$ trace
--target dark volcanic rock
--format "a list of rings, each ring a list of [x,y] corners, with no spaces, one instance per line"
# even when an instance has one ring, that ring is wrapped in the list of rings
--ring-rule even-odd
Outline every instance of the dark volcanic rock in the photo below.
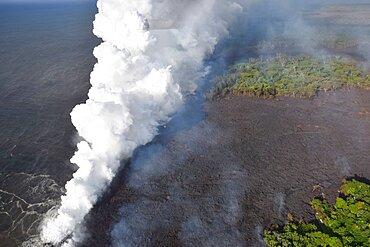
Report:
[[[370,92],[362,90],[343,91],[320,95],[318,98],[310,99],[279,98],[266,100],[239,96],[231,96],[207,103],[206,108],[207,117],[202,121],[189,128],[162,137],[139,151],[134,159],[118,178],[109,195],[97,205],[89,216],[88,225],[90,236],[83,246],[108,246],[113,243],[131,246],[263,246],[261,231],[272,224],[283,224],[287,219],[287,214],[291,213],[298,219],[303,218],[307,220],[313,219],[313,214],[308,202],[314,197],[323,193],[332,202],[336,196],[342,178],[356,174],[365,177],[370,177],[369,161],[370,139]]]

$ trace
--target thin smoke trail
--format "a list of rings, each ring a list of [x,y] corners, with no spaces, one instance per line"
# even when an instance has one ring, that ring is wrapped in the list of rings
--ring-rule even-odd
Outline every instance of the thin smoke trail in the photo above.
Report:
[[[66,193],[61,199],[61,205],[55,217],[45,219],[41,227],[41,238],[44,243],[62,244],[71,245],[81,240],[78,231],[85,217],[108,186],[120,167],[120,161],[130,158],[136,148],[151,141],[157,133],[158,127],[169,121],[170,117],[182,104],[184,95],[193,91],[196,87],[194,82],[202,75],[201,70],[204,58],[212,52],[220,37],[227,34],[227,28],[236,15],[242,11],[242,6],[234,1],[201,0],[199,1],[161,0],[156,1],[150,0],[130,1],[118,0],[98,0],[97,5],[99,11],[94,22],[94,34],[102,39],[103,43],[94,49],[94,55],[98,61],[91,75],[89,97],[86,103],[76,106],[71,113],[71,119],[79,134],[84,139],[77,146],[77,151],[70,161],[80,168],[73,174],[73,178],[66,184]]]

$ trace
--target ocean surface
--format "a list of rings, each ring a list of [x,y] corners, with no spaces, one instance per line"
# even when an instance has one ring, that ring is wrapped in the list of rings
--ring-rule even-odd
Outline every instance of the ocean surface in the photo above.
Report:
[[[92,24],[96,10],[95,1],[80,3],[46,4],[0,4],[0,247],[20,246],[25,241],[37,236],[39,232],[38,227],[43,216],[50,208],[57,207],[65,184],[71,177],[76,167],[68,161],[72,157],[78,138],[76,132],[70,121],[69,114],[74,106],[86,100],[89,87],[89,76],[96,61],[92,54],[93,48],[101,42],[92,33]],[[315,47],[316,32],[308,33],[313,27],[299,24],[293,25],[295,21],[285,17],[284,13],[277,13],[278,17],[260,18],[266,14],[265,6],[258,6],[244,19],[240,19],[231,30],[230,37],[220,43],[206,65],[212,68],[213,74],[223,73],[227,65],[261,55],[268,56],[287,50],[286,46],[280,47],[278,43],[282,32],[288,39],[292,35],[300,45],[294,49],[288,45],[289,53],[306,53],[316,55],[321,55],[323,48]],[[359,45],[352,49],[337,50],[333,51],[342,55],[359,57],[368,62],[370,42],[368,26],[356,29],[352,26],[320,25],[319,36],[329,33],[336,37],[350,32],[350,37],[358,40]],[[192,98],[161,134],[163,140],[192,125],[204,117],[202,106],[204,100],[203,95]],[[105,217],[104,213],[113,214],[108,209],[98,210],[106,204],[102,203],[93,213],[93,217],[97,218],[98,232],[96,239],[111,238],[108,232],[112,224],[112,220],[107,223],[106,231],[101,230],[101,222],[112,217]],[[198,90],[204,92],[210,87],[206,77]],[[139,150],[133,161],[138,160],[151,146]],[[125,207],[119,199],[113,207]],[[177,157],[182,151],[175,152],[171,154]],[[261,41],[268,48],[260,48]],[[152,214],[152,208],[148,208],[148,215]],[[126,176],[135,176],[134,172]],[[137,212],[135,208],[128,212]],[[333,52],[325,50],[324,54]],[[145,177],[139,180],[144,183]],[[135,217],[127,220],[135,221]]]
[[[64,185],[71,176],[76,167],[68,162],[74,151],[76,140],[76,132],[71,123],[69,113],[76,104],[84,102],[89,88],[89,75],[96,60],[92,54],[93,49],[100,41],[92,35],[92,23],[96,10],[95,1],[81,3],[47,4],[0,4],[0,195],[0,246],[16,246],[33,235],[37,235],[40,216],[57,203]]]

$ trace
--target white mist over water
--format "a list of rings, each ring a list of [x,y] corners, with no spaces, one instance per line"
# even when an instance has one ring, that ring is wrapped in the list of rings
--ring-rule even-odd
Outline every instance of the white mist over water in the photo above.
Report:
[[[71,113],[72,122],[83,139],[78,145],[78,149],[71,159],[79,168],[72,178],[66,185],[66,193],[61,199],[61,205],[54,217],[45,219],[41,227],[41,239],[46,243],[60,244],[66,240],[65,245],[72,245],[81,240],[80,228],[84,218],[110,183],[120,167],[121,161],[130,158],[136,148],[151,141],[157,133],[159,126],[166,123],[183,102],[183,96],[196,90],[195,82],[205,73],[202,71],[203,59],[212,52],[220,37],[227,34],[227,28],[244,6],[242,1],[192,0],[188,1],[174,0],[98,0],[97,6],[99,11],[94,22],[94,34],[102,39],[103,43],[93,50],[98,61],[91,75],[91,86],[86,103],[76,106]]]

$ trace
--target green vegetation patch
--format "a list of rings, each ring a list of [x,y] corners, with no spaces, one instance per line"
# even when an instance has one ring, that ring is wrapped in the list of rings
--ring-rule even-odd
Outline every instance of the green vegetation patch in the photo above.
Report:
[[[317,222],[313,223],[291,223],[280,230],[265,230],[264,236],[267,246],[273,247],[280,246],[330,246],[334,247],[349,246],[370,246],[370,185],[354,180],[348,180],[343,183],[340,189],[342,197],[337,198],[335,205],[331,206],[325,199],[314,199],[311,203],[312,207],[316,212],[316,216]]]
[[[274,57],[266,59],[262,58],[251,58],[248,62],[238,64],[231,66],[226,76],[216,77],[216,85],[210,93],[211,98],[216,95],[223,94],[230,92],[237,95],[262,96],[266,97],[275,96],[292,96],[309,97],[314,96],[321,90],[327,91],[345,87],[369,88],[370,84],[370,73],[358,68],[355,64],[332,58],[318,59],[307,56],[290,56],[278,55]]]

